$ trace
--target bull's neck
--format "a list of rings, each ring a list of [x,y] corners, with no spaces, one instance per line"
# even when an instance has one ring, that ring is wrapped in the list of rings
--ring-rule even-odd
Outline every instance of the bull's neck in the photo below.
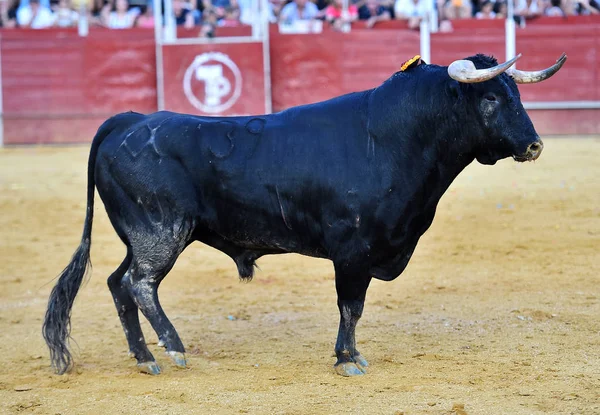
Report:
[[[407,85],[407,90],[394,89],[385,85],[372,91],[369,107],[368,121],[370,134],[386,148],[391,149],[389,153],[395,165],[400,169],[411,166],[422,171],[420,176],[428,182],[422,185],[435,186],[430,189],[441,196],[460,172],[474,160],[474,140],[466,136],[460,121],[461,117],[454,112],[453,103],[442,91],[435,91],[436,87],[419,89],[423,96],[419,96],[410,91],[411,84]]]

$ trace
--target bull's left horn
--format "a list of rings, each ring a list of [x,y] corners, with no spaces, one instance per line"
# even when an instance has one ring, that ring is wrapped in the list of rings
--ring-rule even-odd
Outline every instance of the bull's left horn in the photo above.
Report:
[[[472,61],[468,60],[459,60],[455,61],[448,66],[448,73],[451,78],[459,82],[466,83],[475,83],[487,81],[501,74],[509,69],[521,56],[521,53],[508,61],[490,68],[482,69],[477,69]]]
[[[550,67],[546,69],[538,71],[522,71],[511,68],[507,71],[507,74],[512,77],[514,81],[518,84],[537,83],[545,80],[549,78],[559,71],[567,59],[567,56],[564,52],[556,62],[556,63]]]

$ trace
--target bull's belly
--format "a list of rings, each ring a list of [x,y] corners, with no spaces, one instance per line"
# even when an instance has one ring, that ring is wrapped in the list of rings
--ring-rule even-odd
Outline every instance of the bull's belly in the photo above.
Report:
[[[198,221],[201,227],[208,229],[213,233],[218,235],[229,244],[241,249],[250,251],[265,252],[270,254],[285,253],[296,253],[312,257],[327,258],[327,252],[323,245],[322,239],[318,234],[319,226],[315,223],[302,227],[298,224],[291,225],[288,221],[287,224],[280,215],[267,215],[253,211],[248,207],[247,209],[237,210],[228,209],[218,212],[218,218],[212,218],[200,217]]]

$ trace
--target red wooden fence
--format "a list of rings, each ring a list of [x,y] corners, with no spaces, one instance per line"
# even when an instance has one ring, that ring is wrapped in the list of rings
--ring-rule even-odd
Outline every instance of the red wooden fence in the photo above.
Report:
[[[92,29],[87,37],[79,37],[74,30],[51,29],[42,31],[24,30],[0,30],[5,144],[79,142],[89,141],[102,121],[114,113],[130,110],[149,113],[157,108],[154,34],[152,30],[134,29],[123,31]],[[384,22],[372,30],[357,25],[348,35],[327,30],[317,35],[279,35],[276,25],[271,28],[270,47],[273,109],[277,111],[295,105],[318,101],[344,93],[374,87],[395,72],[404,61],[419,52],[419,32],[408,30],[402,22]],[[523,101],[535,102],[558,101],[600,101],[600,18],[591,16],[571,18],[542,18],[528,24],[526,28],[517,30],[517,52],[524,54],[518,65],[520,69],[537,69],[548,66],[563,52],[568,52],[569,59],[563,70],[551,79],[541,84],[520,86]],[[504,21],[455,21],[453,33],[433,34],[431,40],[432,63],[443,64],[478,52],[495,55],[499,60],[504,58]],[[600,134],[600,110],[529,110],[538,131],[542,134]],[[249,59],[247,49],[235,48],[227,52],[240,62]],[[262,86],[253,82],[244,99],[262,100],[257,92]],[[177,90],[183,81],[175,76],[165,79],[166,90]],[[262,101],[257,106],[246,104],[240,106],[239,113],[251,113],[262,107]],[[181,110],[185,108],[171,102],[167,102],[168,109]],[[176,74],[186,68],[174,68]],[[236,31],[246,34],[246,27]],[[216,44],[211,50],[220,51]]]

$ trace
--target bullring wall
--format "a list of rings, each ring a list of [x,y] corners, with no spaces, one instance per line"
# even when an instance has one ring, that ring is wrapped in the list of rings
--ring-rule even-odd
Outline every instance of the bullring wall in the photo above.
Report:
[[[4,132],[4,144],[89,142],[102,122],[114,113],[131,110],[149,112],[157,110],[156,65],[154,31],[141,29],[115,31],[100,29],[90,30],[88,37],[80,37],[75,30],[50,29],[42,31],[24,30],[0,30]],[[326,30],[319,34],[295,35],[280,34],[276,26],[271,26],[270,45],[272,105],[274,111],[329,98],[344,93],[374,87],[395,72],[403,62],[419,52],[419,32],[407,30],[401,22],[386,22],[371,30],[356,26],[349,35]],[[520,86],[522,100],[529,103],[571,101],[600,101],[600,18],[593,17],[540,18],[517,31],[517,52],[524,55],[518,64],[520,69],[538,69],[549,66],[565,51],[570,59],[556,76],[540,84]],[[456,21],[452,33],[431,34],[432,63],[447,64],[456,59],[480,52],[504,58],[504,21]],[[600,134],[600,109],[562,109],[558,110],[528,110],[537,129],[542,135],[563,134]],[[262,102],[246,110],[251,113],[261,113]],[[165,77],[166,89],[172,88],[171,78]],[[248,34],[238,28],[236,34]]]

